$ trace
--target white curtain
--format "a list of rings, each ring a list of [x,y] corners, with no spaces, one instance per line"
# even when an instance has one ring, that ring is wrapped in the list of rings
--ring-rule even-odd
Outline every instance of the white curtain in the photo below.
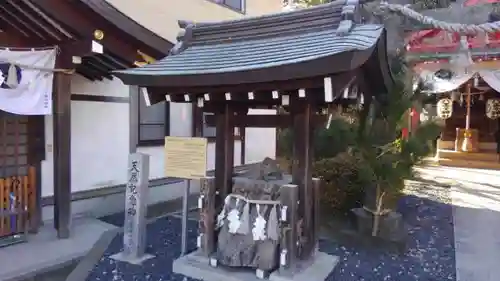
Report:
[[[425,70],[420,73],[419,82],[423,84],[423,92],[431,94],[443,93],[455,90],[473,77],[474,73],[457,73],[456,71],[451,79],[443,79],[436,76],[434,71],[430,71]]]
[[[498,92],[500,92],[500,71],[498,70],[483,70],[479,71],[479,73],[480,75],[487,84],[493,89]]]
[[[52,114],[52,100],[53,72],[49,70],[54,68],[56,56],[56,49],[51,50],[29,51],[22,51],[0,50],[0,69],[1,73],[0,82],[0,110],[21,115],[48,115]],[[14,79],[7,76],[14,75],[17,80],[16,86],[12,86],[7,80],[11,81]],[[13,66],[15,66],[15,75],[13,72]]]
[[[426,70],[422,71],[420,74],[418,81],[423,84],[423,92],[433,94],[443,93],[455,90],[472,78],[476,73],[488,84],[491,88],[500,93],[500,70],[491,70],[487,69],[485,70],[481,70],[477,72],[473,72],[465,74],[463,73],[458,75],[456,74],[450,79],[443,79],[435,76],[435,72]]]

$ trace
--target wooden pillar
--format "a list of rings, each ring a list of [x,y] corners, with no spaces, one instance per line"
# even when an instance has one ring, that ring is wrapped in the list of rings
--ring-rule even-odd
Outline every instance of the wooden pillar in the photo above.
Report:
[[[298,186],[293,184],[283,185],[280,191],[281,211],[280,221],[282,225],[283,233],[281,237],[280,248],[280,271],[286,271],[290,269],[294,269],[296,267],[297,253],[297,238],[298,204],[297,205],[298,197]]]
[[[36,198],[32,198],[33,204],[29,205],[36,210],[30,210],[31,214],[30,219],[30,231],[36,234],[42,223],[42,217],[41,194],[42,190],[41,186],[42,182],[41,180],[42,176],[41,169],[41,161],[45,160],[45,116],[29,116],[28,119],[28,162],[31,168],[29,173],[30,183],[30,188],[34,188],[32,195]]]
[[[470,82],[469,81],[466,85],[466,120],[465,129],[463,133],[460,137],[464,138],[463,139],[462,146],[462,151],[467,152],[469,152],[473,150],[472,135],[470,126],[471,116],[471,86],[472,86]]]
[[[54,73],[53,97],[53,135],[54,187],[54,226],[57,231],[57,235],[59,239],[69,238],[70,234],[69,230],[71,215],[71,76],[60,72]],[[58,56],[56,62],[56,68],[72,68],[71,56],[66,49],[62,48]]]
[[[207,177],[200,180],[200,197],[198,203],[198,207],[200,208],[199,231],[199,235],[197,245],[201,250],[202,253],[209,259],[215,250],[216,233],[215,229],[216,219],[216,189],[215,182],[213,177]]]
[[[191,132],[193,136],[199,137],[203,137],[203,109],[197,106],[195,102],[192,105],[192,117]]]
[[[312,250],[312,254],[314,254],[318,251],[319,247],[318,243],[319,241],[319,236],[321,228],[320,229],[321,221],[321,211],[320,207],[321,187],[321,180],[318,178],[313,178],[313,187],[314,191],[313,198],[314,196],[313,205],[313,218],[314,232],[313,237],[314,245]]]
[[[314,111],[312,105],[302,100],[293,100],[292,107],[293,131],[293,142],[294,152],[292,173],[293,183],[299,186],[299,213],[300,221],[298,229],[303,242],[301,246],[300,255],[301,259],[307,259],[311,255],[316,243],[314,240],[314,213],[313,209],[314,203],[314,190],[312,182],[313,141],[313,119]]]
[[[231,192],[232,186],[232,178],[234,162],[234,128],[233,124],[234,118],[234,110],[226,103],[219,105],[215,114],[216,122],[215,169],[215,181],[216,187],[219,192],[219,195],[217,204],[217,208],[220,207],[226,196]]]
[[[240,155],[240,159],[241,165],[245,165],[246,151],[246,127],[244,126],[242,126],[238,129],[240,130],[241,148]]]
[[[471,83],[467,83],[466,86],[466,121],[465,128],[466,130],[470,130],[471,109]]]
[[[140,100],[139,90],[138,86],[129,86],[129,154],[136,153],[139,141],[139,114]]]
[[[246,151],[246,126],[244,125],[240,125],[242,126],[239,126],[240,141],[241,145],[240,156],[240,163],[241,165],[245,165]],[[240,110],[238,112],[238,119],[242,120],[241,119],[246,117],[248,112],[248,108],[244,108],[246,109]]]

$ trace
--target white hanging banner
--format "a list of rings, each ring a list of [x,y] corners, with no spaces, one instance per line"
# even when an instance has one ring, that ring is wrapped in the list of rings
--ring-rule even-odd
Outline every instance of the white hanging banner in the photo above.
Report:
[[[0,110],[21,115],[48,115],[52,114],[52,100],[53,72],[49,69],[54,69],[57,51],[54,48],[49,50],[29,51],[20,51],[4,50],[0,51],[0,69],[1,73],[0,82]]]

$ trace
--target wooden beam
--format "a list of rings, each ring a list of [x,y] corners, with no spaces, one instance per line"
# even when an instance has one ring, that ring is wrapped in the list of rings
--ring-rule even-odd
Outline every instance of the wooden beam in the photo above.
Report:
[[[248,92],[253,92],[257,94],[262,93],[270,93],[275,90],[282,92],[289,91],[296,91],[299,89],[324,89],[324,77],[331,77],[332,83],[336,89],[344,86],[350,82],[357,73],[354,71],[347,71],[329,75],[324,75],[299,79],[295,79],[264,82],[232,85],[189,87],[185,86],[181,87],[154,87],[156,86],[147,87],[150,94],[150,99],[153,100],[159,99],[164,100],[166,93],[170,95],[172,101],[178,101],[182,102],[185,94],[189,93],[192,95],[199,95],[203,96],[206,93],[210,93],[210,95],[222,97],[228,92],[242,94],[246,98]],[[161,79],[161,77],[151,77],[151,79]],[[160,98],[155,98],[154,95],[160,95]]]
[[[28,37],[33,37],[31,36],[37,37],[40,39],[45,40],[46,38],[41,34],[23,18],[15,13],[8,5],[8,3],[4,1],[0,1],[0,11],[2,20],[7,21],[8,25],[12,27],[21,33]]]
[[[291,127],[292,123],[292,119],[291,115],[236,115],[233,119],[233,124],[235,127],[266,128],[286,128]],[[315,115],[312,117],[314,124],[318,125],[327,123],[328,116],[324,115]],[[216,126],[216,118],[212,115],[206,116],[207,125],[212,127]]]
[[[3,4],[18,21],[24,25],[35,34],[40,38],[46,41],[47,43],[57,41],[64,41],[64,39],[68,39],[64,36],[59,36],[50,28],[40,21],[44,20],[38,14],[34,13],[34,15],[30,12],[30,8],[24,5],[22,1],[14,0],[6,0],[6,3]]]
[[[131,19],[107,2],[102,0],[77,0],[83,3],[101,17],[104,18],[120,30],[128,34],[135,39],[145,45],[144,51],[145,49],[149,54],[145,54],[139,51],[141,56],[144,55],[148,56],[153,55],[157,59],[162,58],[168,54],[169,50],[173,47],[173,43],[165,39]],[[144,59],[149,63],[151,63],[151,59]]]
[[[21,32],[12,26],[8,26],[4,21],[6,20],[0,17],[0,24],[2,27],[0,34],[0,47],[19,48],[35,48],[52,46],[55,44],[49,44],[45,41],[38,38],[30,37],[28,35]]]
[[[36,1],[34,4],[41,10],[49,16],[61,22],[70,27],[79,34],[80,38],[85,39],[89,39],[99,41],[104,47],[107,50],[126,60],[131,65],[133,65],[134,61],[142,59],[137,52],[138,46],[132,46],[129,41],[126,40],[126,33],[118,32],[96,14],[92,15],[79,7],[78,3],[70,1],[50,0],[45,0],[43,1]],[[104,36],[101,41],[94,39],[94,31],[97,29],[104,31]]]

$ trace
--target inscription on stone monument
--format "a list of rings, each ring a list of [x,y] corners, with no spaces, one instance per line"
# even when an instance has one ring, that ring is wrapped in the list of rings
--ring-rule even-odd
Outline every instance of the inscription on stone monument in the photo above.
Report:
[[[123,239],[124,247],[124,251],[111,257],[120,260],[132,263],[139,263],[153,256],[145,254],[146,242],[146,219],[148,191],[149,173],[149,155],[138,153],[129,155],[126,191],[125,196],[125,215]]]

